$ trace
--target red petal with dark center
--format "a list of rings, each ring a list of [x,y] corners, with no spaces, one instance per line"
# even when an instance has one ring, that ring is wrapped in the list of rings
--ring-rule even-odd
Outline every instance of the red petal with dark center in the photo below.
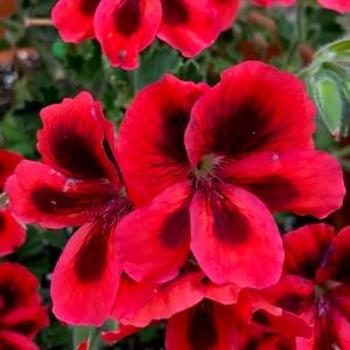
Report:
[[[300,215],[313,215],[319,218],[324,218],[341,206],[345,193],[342,171],[339,163],[332,157],[324,152],[314,151],[296,151],[294,152],[264,152],[248,156],[241,160],[233,161],[219,170],[218,175],[228,182],[240,185],[256,195],[273,211],[292,211]]]
[[[38,150],[42,154],[44,162],[68,176],[83,179],[90,179],[109,178],[118,181],[115,167],[113,163],[114,159],[109,158],[114,156],[108,152],[108,143],[106,125],[107,122],[104,117],[100,104],[94,101],[91,95],[86,92],[82,92],[73,99],[69,98],[64,99],[60,104],[55,104],[44,108],[41,112],[43,127],[38,133]]]
[[[114,235],[108,228],[103,227],[103,223],[96,222],[96,223],[83,226],[71,237],[58,261],[52,276],[51,291],[51,295],[53,302],[53,311],[58,319],[62,320],[70,324],[89,325],[95,325],[100,326],[110,317],[117,292],[119,283],[120,269],[117,261],[115,239]]]
[[[6,210],[0,209],[0,256],[3,256],[12,253],[15,249],[23,244],[25,239],[25,230],[23,226],[16,221],[12,214],[10,210]]]
[[[12,210],[23,222],[30,223],[38,223],[50,228],[57,228],[80,225],[86,222],[92,221],[97,214],[102,212],[108,202],[115,198],[116,194],[110,184],[102,181],[78,181],[73,179],[67,178],[50,167],[42,163],[30,161],[22,161],[16,170],[15,174],[8,179],[6,186],[6,191],[9,196]]]
[[[6,179],[13,173],[17,164],[21,161],[22,158],[23,157],[15,153],[4,150],[0,150],[0,192],[2,192]]]
[[[100,43],[104,52],[108,57],[112,65],[126,69],[134,69],[138,67],[138,57],[139,53],[154,41],[161,19],[161,6],[159,0],[102,0],[95,14],[94,25],[97,39]]]
[[[163,13],[162,22],[157,36],[161,39],[180,51],[186,57],[191,57],[198,54],[213,43],[219,34],[221,29],[221,22],[216,10],[208,0],[161,0]]]
[[[148,86],[138,93],[136,97],[129,107],[121,126],[118,142],[119,146],[118,159],[125,178],[129,196],[138,206],[149,202],[157,195],[170,186],[185,178],[190,171],[188,158],[184,144],[184,133],[189,120],[192,107],[197,100],[208,88],[205,84],[196,84],[182,81],[170,75],[166,75],[162,80]]]
[[[207,301],[203,302],[195,306],[172,317],[168,322],[166,333],[166,350],[220,350],[235,349],[237,340],[237,330],[235,326],[236,320],[235,316],[230,307]]]
[[[61,36],[64,41],[77,43],[86,39],[94,38],[93,21],[94,14],[100,0],[59,0],[52,11],[52,20],[54,25],[58,30]]]
[[[329,249],[335,234],[333,226],[321,223],[320,224],[308,225],[290,232],[283,237],[283,239],[285,250],[285,269],[287,273],[303,277],[304,279],[314,280],[317,271],[321,266],[324,261],[325,255]]]
[[[124,270],[129,276],[138,281],[143,280],[162,283],[170,280],[176,276],[183,265],[189,253],[190,228],[189,211],[189,206],[192,192],[190,184],[186,183],[180,183],[169,188],[156,198],[150,205],[136,210],[124,218],[117,227],[118,253]]]
[[[270,213],[261,201],[241,188],[228,185],[218,185],[212,190],[198,189],[195,194],[191,206],[191,249],[201,267],[211,280],[217,283],[233,283],[240,287],[249,287],[264,288],[278,281],[281,274],[284,255],[282,241],[275,223]]]
[[[349,265],[350,257],[350,226],[348,226],[343,229],[336,235],[334,237],[333,241],[328,246],[323,258],[322,262],[322,266],[320,270],[317,277],[322,280],[332,280],[345,283],[350,284],[350,263]],[[350,313],[349,316],[350,319]]]
[[[292,75],[262,63],[250,61],[231,68],[224,72],[220,83],[198,100],[193,109],[191,119],[185,134],[185,142],[191,162],[195,167],[204,155],[213,153],[231,158],[241,157],[249,153],[267,151],[276,152],[288,150],[301,150],[313,148],[312,135],[315,126],[314,122],[315,108],[307,95],[303,83]]]

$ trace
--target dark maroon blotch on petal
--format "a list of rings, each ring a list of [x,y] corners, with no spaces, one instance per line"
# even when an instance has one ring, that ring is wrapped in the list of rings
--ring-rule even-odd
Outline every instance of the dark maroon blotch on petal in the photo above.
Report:
[[[257,323],[263,326],[269,327],[270,323],[268,316],[267,316],[265,311],[261,310],[257,310],[259,311],[254,312],[252,316],[252,320]]]
[[[82,13],[88,16],[90,16],[94,14],[98,5],[100,1],[101,0],[82,0],[81,3],[80,9]]]
[[[189,343],[193,350],[210,350],[217,344],[218,340],[218,331],[215,324],[213,305],[211,302],[205,301],[200,304],[189,311],[190,313],[190,322],[187,335]]]
[[[174,248],[179,246],[184,243],[187,238],[189,233],[190,221],[188,206],[184,206],[179,209],[167,217],[164,223],[161,238],[163,242],[166,246],[170,248]]]
[[[89,283],[97,280],[101,278],[104,272],[107,265],[107,259],[109,244],[109,240],[110,232],[104,228],[102,224],[96,223],[86,238],[84,243],[78,253],[76,257],[75,264],[75,269],[77,276],[78,280],[83,283]]]
[[[2,230],[3,231],[5,228],[6,224],[5,219],[3,215],[4,214],[0,212],[0,235]]]
[[[277,299],[276,306],[277,306],[287,311],[289,311],[296,314],[299,314],[304,311],[306,305],[305,304],[305,299],[300,295],[294,294],[290,294],[284,296],[278,300]]]
[[[120,8],[117,9],[115,17],[115,22],[116,30],[125,36],[128,37],[135,33],[141,25],[141,19],[142,21],[141,15],[140,0],[125,0],[122,4]]]
[[[162,0],[162,5],[163,15],[164,21],[165,21],[170,25],[179,25],[187,23],[190,19],[190,15],[186,6],[183,1],[184,0]]]

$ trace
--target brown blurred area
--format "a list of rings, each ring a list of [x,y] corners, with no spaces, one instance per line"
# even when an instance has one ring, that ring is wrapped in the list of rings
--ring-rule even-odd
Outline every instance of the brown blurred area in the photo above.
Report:
[[[17,7],[17,1],[15,0],[1,0],[0,3],[0,20],[6,19],[7,18],[11,16],[15,13],[16,13]],[[0,26],[0,38],[4,36],[5,29]]]

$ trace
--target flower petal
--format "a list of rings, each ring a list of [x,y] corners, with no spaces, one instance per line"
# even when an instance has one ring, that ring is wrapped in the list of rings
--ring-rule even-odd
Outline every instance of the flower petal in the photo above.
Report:
[[[24,242],[25,238],[25,230],[23,226],[16,221],[12,214],[10,210],[6,210],[0,209],[0,256],[2,256],[13,253],[17,247],[21,246]]]
[[[290,274],[302,277],[309,280],[314,280],[317,270],[320,268],[326,254],[334,237],[335,233],[333,227],[323,223],[310,225],[305,226],[290,232],[284,235],[283,239],[285,250],[285,271]]]
[[[233,21],[238,13],[240,2],[239,0],[211,0],[210,3],[211,1],[213,7],[218,10],[220,20],[221,24],[221,29],[223,30],[227,29],[231,27]]]
[[[175,314],[191,307],[203,299],[205,295],[204,295],[200,281],[203,276],[202,272],[195,272],[182,275],[167,283],[153,289],[153,295],[145,301],[143,306],[133,314],[121,318],[121,323],[138,327],[145,327],[153,321],[158,321],[164,319],[168,319]],[[136,289],[139,282],[135,282],[135,287]],[[141,284],[138,288],[142,288]]]
[[[350,4],[349,0],[318,0],[319,5],[327,9],[333,10],[343,14],[349,12],[350,12]]]
[[[95,325],[100,326],[110,317],[117,292],[119,283],[120,269],[118,265],[115,248],[115,239],[114,234],[104,227],[102,222],[95,222],[97,223],[83,226],[71,237],[58,261],[52,276],[51,291],[51,295],[53,302],[53,312],[57,318],[70,324],[81,325]]]
[[[12,210],[23,222],[30,223],[38,223],[49,228],[57,228],[80,225],[86,222],[90,222],[94,217],[93,213],[100,211],[115,195],[114,191],[108,183],[102,182],[75,181],[77,180],[67,178],[50,167],[42,163],[24,160],[19,164],[14,175],[9,178],[6,184],[6,191],[9,196]]]
[[[61,36],[64,41],[77,43],[86,39],[94,38],[93,21],[93,17],[98,4],[100,0],[59,0],[54,7],[51,14],[53,23],[58,30]]]
[[[208,0],[161,0],[163,13],[162,23],[158,33],[158,37],[173,47],[179,50],[186,57],[192,57],[198,54],[213,43],[219,34],[221,29],[220,19],[217,12]]]
[[[231,158],[236,158],[249,153],[265,151],[277,152],[291,149],[296,150],[312,149],[313,145],[311,137],[315,127],[314,122],[315,108],[308,96],[302,82],[292,75],[265,64],[258,62],[248,61],[229,69],[222,74],[221,82],[200,98],[193,108],[191,118],[185,134],[185,144],[192,164],[196,166],[204,155],[213,153]]]
[[[3,348],[3,349],[20,350],[39,350],[38,346],[32,342],[32,340],[28,338],[23,335],[16,332],[1,329],[0,332],[0,343]]]
[[[14,171],[17,164],[22,160],[22,156],[18,154],[4,150],[0,149],[0,190],[1,192],[3,188],[6,180]]]
[[[189,253],[189,241],[190,237],[189,230],[189,204],[191,193],[190,183],[180,183],[169,188],[160,195],[148,206],[140,208],[131,213],[122,220],[118,226],[116,233],[118,241],[118,252],[124,271],[132,278],[137,281],[144,280],[162,283],[170,280],[176,276],[184,263]]]
[[[235,325],[237,322],[234,314],[231,308],[223,305],[212,302],[204,301],[198,305],[177,314],[168,321],[166,332],[166,350],[205,350],[219,350],[236,349],[236,343],[238,334]]]
[[[227,181],[242,186],[257,196],[273,211],[292,211],[300,215],[313,215],[319,218],[324,218],[341,206],[345,193],[342,171],[339,163],[331,156],[323,152],[315,151],[293,152],[265,152],[252,155],[241,160],[233,161],[227,166],[223,168],[219,175]]]
[[[43,157],[43,161],[64,174],[68,176],[83,179],[89,179],[110,178],[115,179],[116,175],[115,162],[107,137],[106,120],[103,115],[101,105],[93,100],[92,96],[87,92],[82,92],[74,98],[66,98],[59,104],[55,104],[44,108],[41,112],[43,127],[38,133],[38,149]]]
[[[185,178],[189,172],[189,163],[184,144],[184,132],[190,117],[191,109],[198,98],[208,89],[207,85],[184,82],[171,75],[166,75],[163,79],[148,86],[138,93],[136,97],[129,107],[121,126],[118,142],[118,161],[125,178],[129,196],[138,206],[149,202],[157,195],[170,186]]]
[[[153,42],[160,24],[162,11],[159,0],[102,0],[97,9],[94,21],[94,26],[97,39],[100,43],[104,52],[108,57],[112,65],[118,67],[125,69],[134,69],[138,67],[138,54]]]
[[[262,202],[252,195],[244,190],[230,185],[218,185],[215,191],[196,190],[191,206],[191,249],[201,267],[210,279],[217,283],[233,283],[240,287],[249,287],[264,288],[278,281],[281,275],[284,255],[281,237],[272,216]]]

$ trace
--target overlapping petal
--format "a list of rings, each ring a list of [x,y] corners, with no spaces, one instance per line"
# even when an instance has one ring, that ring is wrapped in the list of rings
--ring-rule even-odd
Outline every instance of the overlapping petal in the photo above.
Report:
[[[86,182],[68,178],[46,165],[42,163],[24,160],[16,169],[15,174],[8,179],[6,186],[6,191],[9,196],[13,212],[22,220],[27,223],[38,223],[50,228],[59,228],[67,226],[74,226],[89,222],[95,219],[93,213],[104,207],[109,200],[114,197],[114,192],[110,184],[98,181]]]
[[[315,127],[314,122],[315,108],[307,95],[303,83],[294,76],[288,73],[280,71],[273,67],[259,62],[249,61],[229,69],[222,74],[221,82],[211,89],[197,101],[192,111],[191,118],[185,134],[185,143],[192,165],[197,166],[203,156],[214,153],[229,158],[239,158],[251,153],[266,151],[277,152],[291,150],[305,150],[313,148],[312,135]]]
[[[108,226],[104,228],[103,223],[94,223],[83,226],[71,237],[57,263],[52,276],[51,291],[51,295],[53,302],[53,311],[58,318],[70,324],[91,325],[101,325],[108,319],[111,314],[118,288],[119,282],[119,278],[121,271],[118,263],[115,246],[115,237]]]
[[[162,80],[148,86],[139,92],[129,107],[120,129],[118,144],[118,161],[124,174],[129,196],[138,205],[146,204],[168,187],[185,178],[190,171],[187,154],[184,145],[184,133],[190,117],[192,107],[197,100],[209,88],[204,84],[197,84],[182,81],[170,75],[166,75]]]
[[[180,182],[180,183],[170,187],[160,195],[148,206],[139,208],[124,218],[117,227],[118,252],[123,268],[129,276],[136,280],[146,280],[156,282],[163,282],[168,281],[176,276],[189,254],[190,228],[189,206],[192,192],[189,182]]]
[[[327,9],[333,10],[343,14],[349,12],[350,12],[350,2],[347,0],[318,0],[319,5]]]
[[[108,57],[112,65],[126,69],[134,69],[138,67],[138,54],[152,42],[155,38],[161,21],[162,11],[160,0],[102,0],[97,9],[94,21],[96,36],[101,45],[104,52]]]
[[[251,155],[240,160],[234,161],[223,168],[220,174],[226,181],[243,186],[247,190],[259,197],[273,211],[292,211],[300,215],[310,214],[322,219],[341,206],[345,193],[345,187],[342,178],[342,170],[337,160],[324,152],[314,151],[293,151],[286,152],[264,152]]]
[[[25,230],[23,226],[16,221],[11,212],[7,209],[4,210],[0,209],[0,256],[6,255],[12,253],[18,247],[22,245],[25,239]]]
[[[67,176],[87,180],[106,178],[115,180],[116,174],[114,162],[113,145],[110,145],[107,135],[109,131],[108,126],[109,122],[104,118],[101,105],[93,100],[92,96],[87,92],[82,92],[74,98],[66,98],[61,103],[51,105],[43,109],[40,114],[43,124],[43,128],[38,133],[38,142],[37,147],[43,158],[43,161]]]
[[[52,19],[53,23],[59,32],[64,41],[77,43],[83,40],[92,38],[94,37],[93,18],[98,4],[101,0],[59,0],[56,4],[52,11]]]
[[[22,157],[18,154],[2,149],[0,149],[0,191],[2,191],[6,180],[13,172],[16,166],[22,159]]]
[[[255,287],[259,288],[266,287],[276,282],[281,277],[284,254],[281,239],[276,225],[270,213],[260,200],[244,190],[230,185],[220,185],[212,191],[204,190],[197,190],[191,205],[191,249],[202,269],[215,283],[233,283],[241,287]],[[263,270],[257,266],[264,266]]]

